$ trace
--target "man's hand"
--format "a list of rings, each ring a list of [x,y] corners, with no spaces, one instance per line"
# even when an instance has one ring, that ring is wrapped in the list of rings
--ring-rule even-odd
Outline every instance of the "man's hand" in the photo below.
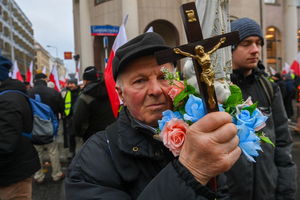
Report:
[[[206,185],[211,178],[230,169],[240,156],[241,150],[238,146],[239,140],[236,134],[237,132],[236,126],[232,123],[232,119],[230,115],[224,112],[214,112],[208,114],[204,117],[190,126],[187,132],[185,141],[178,160],[188,169],[201,184]]]

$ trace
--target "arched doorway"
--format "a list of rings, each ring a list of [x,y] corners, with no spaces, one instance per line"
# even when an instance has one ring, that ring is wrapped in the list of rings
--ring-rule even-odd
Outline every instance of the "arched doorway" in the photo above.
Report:
[[[273,69],[277,71],[281,71],[282,63],[282,59],[280,49],[281,51],[281,43],[280,34],[279,30],[275,27],[273,26],[269,26],[271,27],[267,27],[266,32],[265,39],[266,37],[266,41],[267,59],[267,63],[268,67],[272,67]]]
[[[178,46],[179,44],[179,34],[177,29],[171,22],[164,20],[163,20],[159,19],[161,20],[156,20],[151,22],[145,27],[144,32],[146,32],[151,26],[153,27],[153,31],[161,35],[169,46]]]

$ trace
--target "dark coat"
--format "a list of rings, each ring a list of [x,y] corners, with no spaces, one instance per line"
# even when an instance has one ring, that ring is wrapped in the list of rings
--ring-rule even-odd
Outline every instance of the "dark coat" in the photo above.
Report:
[[[59,92],[52,88],[47,87],[47,83],[45,81],[41,80],[40,80],[36,82],[35,81],[35,86],[31,89],[28,91],[28,95],[32,98],[35,98],[35,94],[39,94],[42,102],[50,106],[54,113],[58,116],[59,113],[63,114],[64,112],[64,103],[62,98]]]
[[[274,147],[269,144],[261,143],[262,151],[259,156],[255,158],[256,163],[249,162],[243,154],[241,157],[228,173],[227,172],[229,190],[232,200],[242,200],[291,200],[295,198],[296,186],[296,167],[292,159],[291,151],[292,147],[292,138],[288,126],[287,116],[284,108],[280,90],[277,84],[273,83],[272,84],[274,92],[270,106],[268,102],[266,92],[258,80],[258,76],[263,76],[263,73],[258,69],[254,69],[251,75],[244,77],[239,70],[233,72],[232,79],[233,83],[238,85],[241,89],[243,94],[243,98],[246,99],[251,96],[253,102],[258,102],[258,107],[269,117],[266,123],[266,127],[262,129],[266,136],[270,138],[276,146]]]
[[[73,116],[73,126],[76,136],[83,137],[84,142],[93,134],[99,131],[104,130],[108,125],[115,121],[115,120],[107,93],[104,81],[103,80],[90,83],[84,88],[77,100],[74,111]]]
[[[0,96],[0,186],[7,186],[30,177],[40,168],[40,164],[37,152],[31,143],[29,139],[21,135],[22,132],[32,132],[33,120],[32,111],[29,103],[23,95],[11,92],[1,95]],[[0,83],[0,92],[7,90],[18,90],[26,93],[25,85],[23,85],[20,81],[9,79],[7,79]]]
[[[68,175],[65,180],[66,198],[68,200],[103,199],[129,200],[132,199],[155,199],[166,200],[175,199],[179,200],[196,199],[200,200],[209,199],[214,199],[215,195],[206,187],[197,182],[189,171],[178,162],[169,151],[163,146],[162,142],[153,139],[154,129],[139,122],[133,119],[124,108],[116,122],[107,127],[105,131],[99,132],[92,136],[83,146],[73,160],[70,166]]]

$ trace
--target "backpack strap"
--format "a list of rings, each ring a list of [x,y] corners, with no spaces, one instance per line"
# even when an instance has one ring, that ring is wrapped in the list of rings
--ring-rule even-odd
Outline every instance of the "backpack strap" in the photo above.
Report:
[[[268,104],[270,105],[272,104],[272,100],[274,95],[274,90],[272,84],[265,76],[261,75],[258,79],[260,83],[263,88],[263,90],[264,90],[267,97]]]

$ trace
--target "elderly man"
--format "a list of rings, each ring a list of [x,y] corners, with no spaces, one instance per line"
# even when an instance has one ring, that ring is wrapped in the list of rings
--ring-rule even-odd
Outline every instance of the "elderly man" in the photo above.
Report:
[[[233,165],[240,155],[241,151],[237,146],[238,140],[235,127],[231,122],[231,116],[223,112],[217,112],[209,114],[189,127],[187,131],[187,136],[179,157],[175,158],[161,142],[153,138],[157,125],[157,120],[161,119],[163,110],[172,109],[172,102],[167,93],[169,88],[168,81],[164,79],[164,75],[161,70],[162,66],[172,71],[175,67],[170,63],[161,66],[157,64],[154,54],[155,51],[169,48],[157,33],[145,33],[128,42],[117,50],[113,63],[113,70],[117,85],[117,90],[124,106],[116,122],[106,128],[106,130],[95,134],[89,139],[74,159],[69,169],[69,173],[65,183],[67,199],[73,200],[96,199],[176,199],[215,199],[215,194],[206,185],[211,178],[229,169]]]

